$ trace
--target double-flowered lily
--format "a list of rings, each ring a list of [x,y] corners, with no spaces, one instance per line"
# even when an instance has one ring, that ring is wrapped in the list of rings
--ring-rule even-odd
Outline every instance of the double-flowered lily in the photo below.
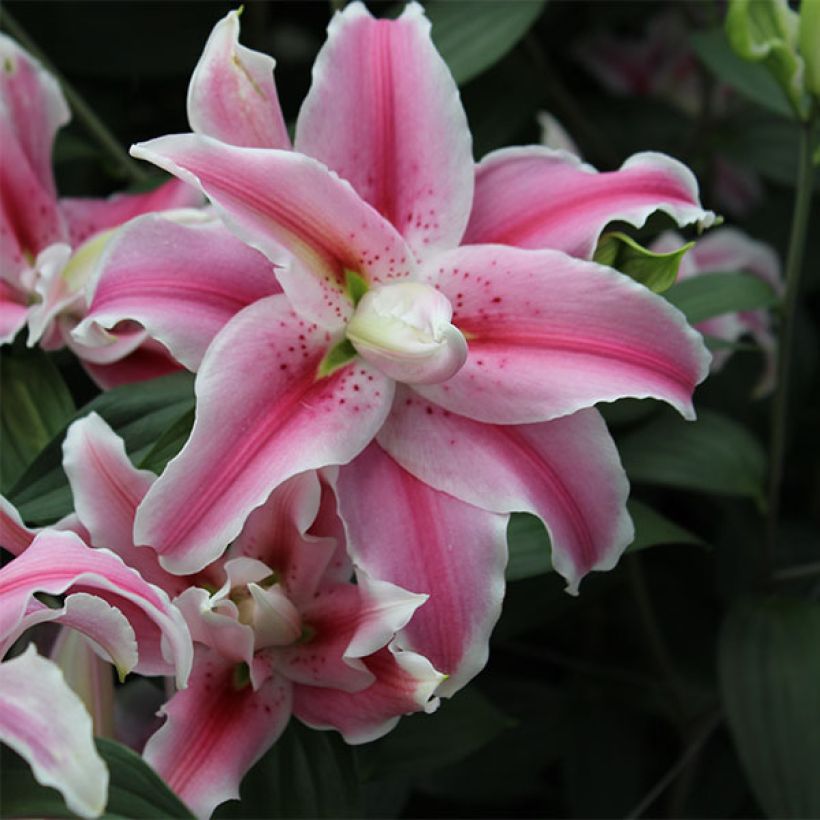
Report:
[[[67,198],[57,199],[50,155],[57,130],[69,120],[69,110],[56,79],[11,39],[0,33],[0,271],[0,343],[10,342],[21,328],[28,325],[28,344],[53,349],[67,344],[75,351],[94,378],[104,386],[158,375],[177,367],[161,346],[148,340],[143,329],[127,323],[108,336],[106,347],[88,347],[75,342],[69,333],[85,312],[93,269],[114,228],[139,214],[200,204],[201,196],[194,190],[174,179],[151,193],[115,196],[104,200]]]
[[[211,276],[202,254],[188,255],[181,229],[146,251],[140,237],[150,231],[158,238],[168,225],[150,216],[137,220],[111,245],[88,315],[74,334],[83,341],[125,319],[135,320],[197,372],[197,419],[186,447],[148,492],[136,515],[135,543],[154,546],[165,570],[194,573],[215,560],[274,489],[301,472],[336,463],[339,503],[354,561],[373,576],[431,596],[407,629],[427,619],[426,646],[437,623],[438,649],[424,653],[450,677],[440,691],[453,691],[479,669],[503,590],[503,527],[511,510],[540,515],[551,533],[554,565],[574,590],[585,572],[612,567],[633,536],[625,506],[628,484],[613,443],[593,404],[626,396],[662,398],[692,418],[692,389],[707,373],[709,358],[700,337],[669,304],[625,276],[590,261],[602,229],[614,219],[640,225],[656,210],[666,211],[679,225],[713,220],[699,205],[696,181],[684,166],[663,154],[636,154],[615,172],[599,173],[566,152],[536,146],[495,151],[474,166],[466,117],[453,79],[431,42],[422,7],[411,3],[397,20],[377,20],[358,2],[334,16],[290,145],[277,100],[271,58],[238,45],[238,14],[231,13],[215,27],[192,79],[187,105],[194,134],[166,136],[131,150],[201,189],[230,230],[271,262],[283,292],[259,299],[238,312],[213,338],[189,317],[243,294],[246,283]]]
[[[152,548],[134,546],[132,535],[134,512],[156,477],[131,465],[121,439],[95,414],[73,424],[64,443],[64,467],[70,481],[77,513],[74,525],[84,528],[92,545],[108,544],[111,550],[79,546],[67,556],[82,566],[93,559],[117,564],[124,576],[149,578],[165,599],[173,595],[175,617],[186,620],[194,641],[193,669],[187,687],[174,694],[162,710],[167,720],[147,741],[143,756],[199,816],[208,816],[216,805],[238,795],[239,782],[250,767],[278,738],[292,714],[312,727],[338,729],[351,744],[365,742],[387,733],[404,713],[433,710],[438,703],[433,693],[445,677],[426,658],[403,645],[404,628],[427,598],[373,577],[350,563],[332,488],[313,471],[285,481],[249,519],[228,553],[193,576],[171,575],[161,568]],[[34,577],[42,591],[56,590],[45,570],[38,565]],[[31,545],[2,572],[32,556],[44,534],[37,534]],[[34,536],[17,521],[18,541]],[[58,534],[71,549],[77,536]],[[6,507],[8,519],[13,523],[14,511]]]

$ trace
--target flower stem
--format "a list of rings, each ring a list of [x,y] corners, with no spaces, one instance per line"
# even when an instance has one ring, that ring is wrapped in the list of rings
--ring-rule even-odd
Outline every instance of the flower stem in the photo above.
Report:
[[[117,139],[108,128],[97,116],[85,100],[55,68],[31,39],[25,30],[4,7],[1,19],[4,28],[58,80],[65,97],[78,120],[82,123],[86,130],[117,165],[123,177],[137,183],[142,183],[148,179],[148,175],[137,162],[133,160]]]
[[[793,358],[794,336],[807,229],[810,212],[813,185],[812,140],[814,116],[807,122],[800,124],[800,139],[797,184],[785,276],[785,294],[781,318],[780,342],[778,352],[778,381],[773,401],[768,496],[767,545],[766,555],[767,575],[771,575],[772,568],[776,565],[775,557],[780,508],[780,503],[788,430],[788,416],[791,367]]]

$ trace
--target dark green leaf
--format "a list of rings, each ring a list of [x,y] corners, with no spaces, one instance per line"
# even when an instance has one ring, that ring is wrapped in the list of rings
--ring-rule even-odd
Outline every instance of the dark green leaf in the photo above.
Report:
[[[766,600],[745,602],[731,611],[724,624],[719,641],[719,672],[725,710],[736,745],[751,786],[769,817],[799,818],[820,816],[820,662],[820,602],[772,597]]]
[[[291,720],[286,731],[242,781],[240,801],[231,801],[216,810],[215,817],[330,818],[360,817],[362,813],[362,800],[355,753],[335,732],[321,732],[307,728],[295,720]]]
[[[690,323],[694,324],[715,316],[736,311],[746,311],[775,306],[778,301],[777,295],[767,283],[752,275],[741,273],[718,272],[720,273],[707,273],[681,281],[664,293],[664,297],[683,312]]]
[[[619,441],[619,449],[624,466],[631,480],[722,494],[748,496],[762,502],[766,463],[765,454],[759,442],[742,426],[730,419],[710,410],[703,410],[696,421],[689,422],[671,414],[665,414],[634,433],[629,434]]]
[[[681,260],[687,251],[694,246],[694,242],[686,243],[676,250],[668,253],[656,253],[646,249],[629,236],[621,232],[610,232],[601,236],[594,255],[594,261],[618,270],[657,293],[662,293],[672,286],[676,281]]]
[[[697,55],[719,80],[730,85],[756,103],[777,113],[788,117],[792,116],[791,106],[777,82],[761,64],[744,61],[733,52],[722,27],[708,31],[700,32],[691,35],[691,41]]]
[[[160,436],[139,465],[143,469],[147,469],[159,475],[165,468],[168,462],[178,454],[189,437],[195,419],[195,412],[193,408],[187,410]]]
[[[509,557],[506,569],[506,580],[511,581],[543,574],[553,570],[550,558],[551,548],[548,533],[540,519],[533,515],[520,513],[511,515],[507,533]]]
[[[457,0],[432,0],[425,5],[426,13],[432,23],[432,40],[448,65],[457,83],[461,85],[489,68],[513,48],[532,26],[542,11],[545,0]]]
[[[89,412],[98,412],[125,441],[127,451],[135,462],[139,463],[168,427],[194,406],[193,377],[190,373],[177,373],[147,382],[127,385],[106,392],[76,412],[72,420],[86,416]],[[71,493],[62,466],[62,442],[66,429],[56,435],[16,483],[9,494],[10,499],[20,511],[23,518],[33,524],[47,524],[72,511]]]
[[[38,349],[20,352],[4,349],[0,358],[0,393],[2,397],[0,404],[0,491],[6,493],[56,433],[60,431],[74,412],[73,400],[59,372],[45,353]]]
[[[667,518],[642,502],[631,498],[627,505],[635,527],[635,538],[626,551],[636,551],[649,547],[662,544],[682,544],[703,545],[703,541],[695,535]]]
[[[438,710],[431,715],[420,714],[404,717],[396,728],[383,738],[360,749],[361,774],[366,780],[402,774],[417,774],[431,771],[456,762],[482,747],[511,725],[511,721],[500,712],[475,687],[460,691],[452,700],[443,700]]]

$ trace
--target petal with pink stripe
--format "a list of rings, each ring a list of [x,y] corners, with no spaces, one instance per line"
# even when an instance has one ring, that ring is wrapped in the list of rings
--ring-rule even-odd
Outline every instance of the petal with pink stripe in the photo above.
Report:
[[[452,322],[468,340],[469,356],[459,373],[440,385],[416,385],[417,392],[449,410],[480,421],[505,424],[532,423],[566,415],[600,401],[612,401],[621,397],[654,397],[668,402],[687,418],[695,417],[691,397],[696,385],[706,377],[710,356],[699,334],[687,325],[684,316],[661,297],[614,270],[550,250],[528,250],[499,246],[464,246],[440,257],[424,271],[425,279],[450,299],[454,309]]]
[[[379,435],[379,443],[408,471],[428,485],[484,509],[502,513],[518,511],[533,513],[543,520],[551,535],[553,566],[568,580],[568,590],[575,591],[581,578],[592,569],[610,569],[633,537],[633,528],[625,507],[629,486],[616,449],[599,412],[592,408],[545,423],[515,426],[481,424],[439,408],[404,388],[397,393],[393,412]]]
[[[136,543],[155,547],[165,568],[176,573],[194,573],[217,558],[240,531],[250,511],[263,504],[275,487],[299,472],[349,461],[374,437],[390,408],[394,383],[357,359],[322,378],[317,371],[333,340],[328,333],[296,315],[283,295],[262,299],[235,316],[215,338],[204,359],[196,380],[197,414],[191,437],[179,456],[171,461],[138,510],[135,527]]]
[[[11,342],[20,330],[26,323],[29,311],[26,298],[24,293],[6,281],[0,279],[0,345]],[[4,243],[4,238],[0,236],[0,244]]]
[[[553,248],[581,258],[591,258],[602,230],[609,222],[624,221],[640,228],[654,211],[666,212],[681,226],[692,223],[707,227],[714,223],[715,215],[701,208],[696,178],[685,165],[664,154],[648,152],[632,155],[617,171],[600,173],[573,155],[543,147],[504,148],[489,154],[476,167],[476,187],[472,213],[464,238],[465,243],[496,243],[528,248]]]
[[[358,193],[401,232],[419,258],[427,258],[441,250],[457,246],[466,226],[473,194],[473,169],[471,137],[454,79],[430,40],[430,25],[420,4],[410,3],[396,20],[374,19],[362,3],[351,3],[330,22],[327,41],[320,51],[313,68],[313,83],[298,118],[295,149],[318,159],[351,183]]]

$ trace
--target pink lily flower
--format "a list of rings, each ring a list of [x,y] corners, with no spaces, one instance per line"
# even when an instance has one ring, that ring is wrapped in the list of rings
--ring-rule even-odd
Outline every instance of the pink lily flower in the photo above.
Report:
[[[717,229],[698,241],[682,260],[678,277],[679,282],[705,273],[726,272],[743,272],[755,276],[768,284],[777,295],[782,296],[784,291],[781,266],[776,252],[770,245],[752,238],[739,229],[727,226]],[[776,382],[777,342],[771,328],[771,313],[766,310],[736,312],[712,317],[694,325],[704,334],[728,342],[737,342],[743,335],[750,334],[765,355],[763,372],[753,392],[754,397],[762,397],[771,392]],[[661,235],[652,246],[653,250],[664,252],[680,247],[683,241],[676,233],[670,231]],[[732,353],[732,349],[720,349],[713,353],[711,368],[715,373],[723,368]]]
[[[496,151],[474,167],[466,118],[450,73],[429,39],[429,23],[415,3],[396,21],[376,20],[357,2],[334,17],[298,121],[293,151],[282,132],[269,58],[238,46],[238,18],[233,12],[215,27],[189,88],[189,119],[198,133],[164,137],[131,149],[203,190],[230,230],[273,262],[284,293],[259,300],[235,315],[206,348],[200,333],[196,423],[188,444],[147,494],[136,515],[135,542],[152,545],[170,572],[195,572],[214,560],[276,487],[297,473],[331,464],[344,465],[338,483],[342,515],[362,522],[350,548],[368,572],[362,544],[379,543],[392,531],[394,577],[382,566],[373,576],[405,584],[415,560],[396,522],[411,520],[412,493],[399,494],[383,517],[365,494],[349,501],[345,469],[376,438],[367,458],[465,504],[502,515],[518,509],[540,515],[552,533],[554,564],[574,591],[586,571],[611,568],[633,535],[624,504],[629,489],[611,439],[593,404],[626,396],[655,396],[692,418],[691,391],[706,374],[709,357],[700,338],[666,302],[617,272],[589,261],[602,228],[615,218],[641,225],[654,210],[666,211],[680,224],[713,220],[699,205],[695,179],[685,167],[662,154],[636,154],[617,172],[599,173],[568,154],[537,146]],[[138,321],[173,352],[196,331],[176,320],[170,293],[199,305],[205,300],[192,277],[170,276],[136,296],[128,285],[138,266],[138,245],[122,239],[119,252],[133,261],[128,276],[115,264],[104,266],[91,310],[74,334],[81,341],[125,318]],[[454,587],[465,554],[452,533],[430,541],[428,559]],[[499,560],[480,560],[475,568],[494,572]],[[453,597],[467,612],[473,591]],[[378,520],[384,528],[371,537],[364,530]],[[180,240],[169,256],[185,255]],[[144,266],[157,271],[155,254]],[[478,589],[493,587],[487,574]]]
[[[73,492],[78,516],[88,530],[92,544],[109,543],[119,556],[169,592],[188,623],[196,645],[189,687],[176,693],[161,710],[168,720],[147,742],[143,756],[199,816],[208,816],[216,805],[237,795],[241,778],[282,732],[292,714],[311,727],[338,729],[349,743],[365,743],[389,731],[403,713],[434,710],[438,702],[433,693],[445,677],[422,655],[403,647],[404,628],[427,596],[415,594],[366,574],[350,564],[332,490],[315,472],[305,473],[286,481],[247,520],[241,534],[227,554],[192,577],[170,575],[161,568],[152,549],[134,546],[131,534],[135,509],[155,478],[149,472],[135,469],[129,462],[121,439],[96,414],[72,424],[64,443],[64,464]]]
[[[70,113],[56,79],[6,35],[0,34],[0,139],[4,148],[0,154],[0,344],[8,342],[28,323],[28,343],[53,350],[66,344],[75,351],[91,375],[105,388],[131,380],[148,378],[178,368],[164,350],[132,323],[117,329],[116,339],[109,333],[107,347],[86,348],[74,342],[69,333],[83,315],[87,302],[86,285],[113,229],[139,214],[202,204],[198,192],[174,179],[147,194],[113,196],[108,199],[57,198],[51,163],[51,152],[56,131],[69,120]]]

